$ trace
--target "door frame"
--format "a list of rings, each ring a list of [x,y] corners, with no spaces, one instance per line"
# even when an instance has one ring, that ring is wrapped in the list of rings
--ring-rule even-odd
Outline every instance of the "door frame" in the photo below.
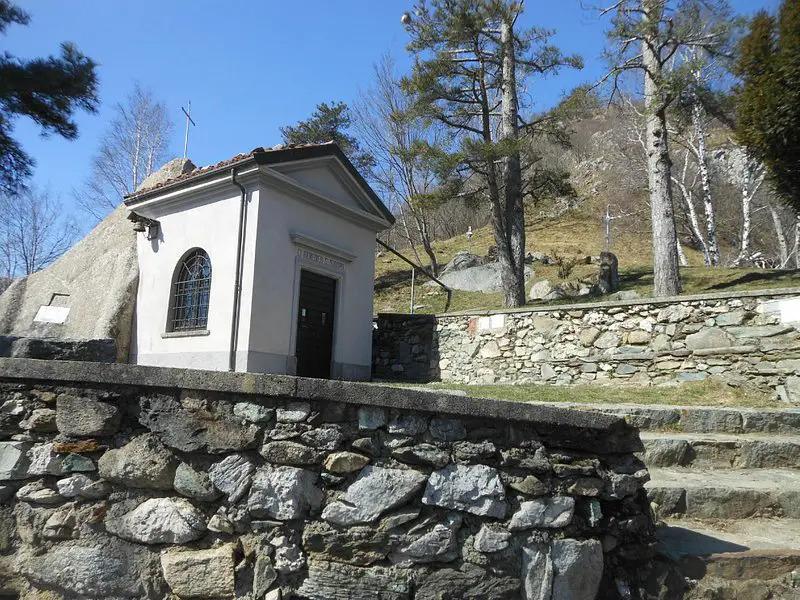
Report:
[[[338,356],[338,343],[340,332],[340,325],[346,300],[345,285],[347,274],[347,263],[351,262],[353,255],[346,251],[321,242],[314,244],[315,240],[304,235],[292,233],[291,238],[297,249],[294,265],[294,271],[292,309],[290,325],[290,344],[286,370],[287,374],[296,375],[297,371],[296,351],[297,335],[297,322],[299,315],[299,298],[301,270],[307,270],[334,279],[336,286],[334,300],[334,323],[332,339],[330,375],[334,374]]]

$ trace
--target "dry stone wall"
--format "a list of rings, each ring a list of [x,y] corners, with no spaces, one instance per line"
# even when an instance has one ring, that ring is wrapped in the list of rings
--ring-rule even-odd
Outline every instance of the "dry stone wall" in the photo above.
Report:
[[[532,405],[497,402],[367,385],[283,377],[21,359],[0,359],[0,596],[26,598],[300,598],[320,600],[351,599],[572,599],[649,597],[642,586],[653,544],[653,524],[643,486],[649,474],[633,453],[643,450],[636,430],[618,417]]]
[[[800,403],[800,333],[794,324],[781,323],[781,316],[763,308],[765,302],[800,295],[800,289],[779,292],[735,295],[731,294],[680,299],[613,302],[550,308],[434,316],[379,315],[374,340],[374,373],[377,378],[417,381],[448,381],[479,384],[494,383],[621,384],[658,385],[717,378],[733,385],[749,385],[777,395],[787,402]]]

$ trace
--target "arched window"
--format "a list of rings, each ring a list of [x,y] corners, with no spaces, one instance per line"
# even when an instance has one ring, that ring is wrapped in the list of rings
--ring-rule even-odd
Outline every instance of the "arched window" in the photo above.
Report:
[[[210,291],[212,273],[210,260],[206,252],[199,248],[192,250],[183,257],[177,268],[174,280],[170,314],[169,331],[205,330],[207,326]]]

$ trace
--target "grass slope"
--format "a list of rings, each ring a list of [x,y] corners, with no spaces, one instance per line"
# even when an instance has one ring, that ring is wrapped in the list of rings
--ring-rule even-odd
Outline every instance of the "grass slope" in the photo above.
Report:
[[[509,401],[559,403],[665,405],[725,407],[730,406],[760,408],[781,406],[778,401],[760,391],[739,387],[732,387],[723,382],[710,379],[700,382],[685,382],[677,386],[644,387],[633,385],[592,385],[558,386],[549,384],[503,385],[472,385],[452,383],[404,384],[400,387],[460,390],[475,398],[491,398]],[[381,385],[396,385],[389,382]]]
[[[526,250],[571,257],[598,255],[604,246],[604,227],[598,202],[587,202],[559,219],[531,219],[526,226]],[[691,249],[685,249],[690,266],[680,269],[685,294],[800,286],[800,271],[733,268],[707,268],[703,266],[702,255]],[[622,290],[634,290],[644,297],[652,295],[652,250],[649,233],[641,233],[642,223],[614,226],[612,250],[619,259]],[[392,312],[405,313],[410,311],[411,271],[407,264],[388,252],[376,258],[376,274],[374,312]],[[471,241],[462,236],[436,242],[434,247],[441,265],[447,264],[458,252],[468,251],[484,257],[495,241],[488,226],[475,231]],[[447,294],[438,286],[421,286],[427,279],[418,271],[415,289],[416,313],[443,313]],[[503,308],[502,293],[463,292],[455,290],[450,311]],[[534,282],[543,279],[558,283],[557,268],[535,263],[535,274],[527,284],[527,291]],[[575,267],[570,277],[574,280],[596,275],[598,266],[582,264]],[[411,249],[403,249],[403,253],[414,260]],[[647,215],[641,215],[638,220],[647,219]]]

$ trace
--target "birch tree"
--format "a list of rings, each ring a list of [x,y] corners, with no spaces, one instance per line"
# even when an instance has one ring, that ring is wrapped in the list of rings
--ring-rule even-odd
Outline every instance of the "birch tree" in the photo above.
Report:
[[[686,89],[689,70],[675,65],[681,53],[695,47],[715,56],[728,41],[727,6],[721,2],[704,3],[704,7],[716,17],[712,20],[699,19],[699,12],[688,3],[679,12],[672,0],[619,0],[603,10],[601,14],[612,14],[612,30],[608,33],[611,45],[607,53],[612,67],[605,79],[612,82],[612,96],[618,91],[621,78],[624,74],[634,71],[643,75],[642,88],[645,117],[645,141],[653,241],[654,291],[655,296],[677,295],[681,291],[672,185],[672,165],[668,140],[668,110],[682,90]]]
[[[405,90],[413,95],[417,114],[444,124],[459,145],[455,161],[459,166],[453,173],[482,182],[478,188],[489,200],[491,224],[497,249],[505,306],[513,307],[525,304],[524,254],[525,250],[523,159],[521,150],[523,133],[533,133],[544,121],[525,119],[521,114],[526,107],[520,105],[520,87],[526,84],[532,75],[554,73],[564,66],[581,67],[580,58],[565,56],[548,42],[552,32],[536,28],[524,30],[517,27],[517,21],[523,10],[523,3],[500,0],[423,0],[416,6],[407,28],[411,36],[409,48],[415,59],[412,75],[404,81]]]
[[[736,256],[731,263],[734,266],[739,266],[749,260],[752,254],[751,245],[753,201],[764,180],[766,172],[764,165],[743,148],[735,146],[731,153],[728,170],[732,174],[733,183],[740,189],[740,202],[742,218],[742,228],[739,240],[739,248]]]
[[[137,83],[125,102],[114,105],[114,117],[101,140],[98,152],[93,158],[91,174],[82,189],[75,194],[78,205],[99,221],[119,205],[125,195],[134,192],[141,182],[169,159],[169,139],[174,126],[164,102],[156,100],[151,92],[143,88]]]

